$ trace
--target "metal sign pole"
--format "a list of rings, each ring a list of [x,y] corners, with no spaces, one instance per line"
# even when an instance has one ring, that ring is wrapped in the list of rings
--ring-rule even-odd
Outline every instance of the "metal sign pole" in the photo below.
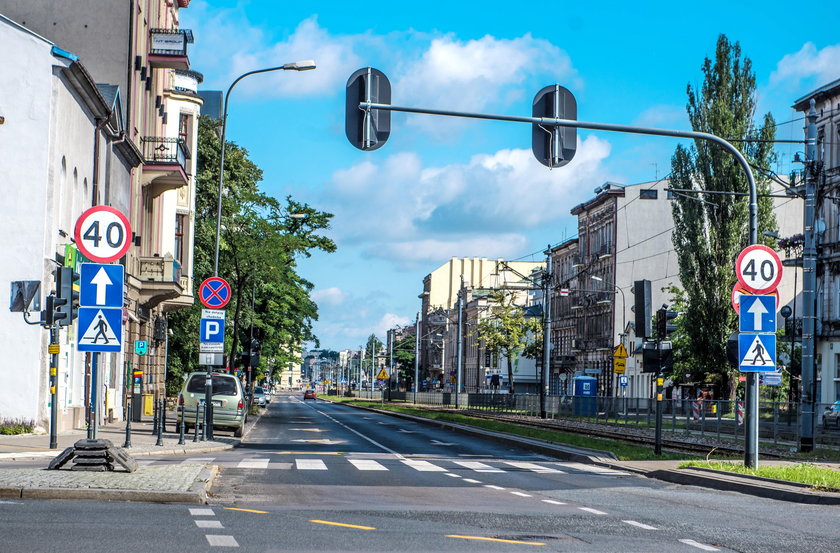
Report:
[[[58,323],[54,323],[50,328],[50,348],[56,348],[52,351],[49,373],[51,406],[50,411],[50,434],[49,449],[57,449],[57,418],[58,414],[57,397],[57,390],[58,380],[57,376],[58,356]]]

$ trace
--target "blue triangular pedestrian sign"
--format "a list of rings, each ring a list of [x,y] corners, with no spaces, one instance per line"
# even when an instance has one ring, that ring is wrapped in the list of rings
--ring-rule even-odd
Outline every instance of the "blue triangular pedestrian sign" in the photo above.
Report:
[[[744,333],[739,335],[739,369],[743,372],[771,372],[775,371],[776,359],[776,336],[773,334],[750,334]]]

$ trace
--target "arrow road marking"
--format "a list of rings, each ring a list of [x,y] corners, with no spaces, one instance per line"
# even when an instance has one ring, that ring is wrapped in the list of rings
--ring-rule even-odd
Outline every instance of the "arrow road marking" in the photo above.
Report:
[[[753,329],[757,331],[761,330],[762,315],[769,313],[761,301],[757,297],[747,311],[749,313],[753,314],[754,318]]]
[[[91,282],[96,288],[96,298],[95,303],[98,305],[105,305],[106,301],[106,293],[107,287],[113,284],[104,267],[100,267],[99,271],[96,274],[91,280]]]

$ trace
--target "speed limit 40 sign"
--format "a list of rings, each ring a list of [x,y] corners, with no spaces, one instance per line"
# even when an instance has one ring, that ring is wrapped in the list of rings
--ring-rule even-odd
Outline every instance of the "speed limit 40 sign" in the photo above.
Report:
[[[100,263],[110,263],[119,259],[124,256],[130,246],[132,232],[130,224],[126,216],[118,210],[109,206],[96,206],[87,210],[77,219],[74,231],[74,236],[77,247],[88,259]]]
[[[736,275],[739,282],[746,290],[754,294],[768,294],[774,292],[782,278],[782,263],[775,251],[765,245],[751,245],[744,249],[739,255],[736,262]]]

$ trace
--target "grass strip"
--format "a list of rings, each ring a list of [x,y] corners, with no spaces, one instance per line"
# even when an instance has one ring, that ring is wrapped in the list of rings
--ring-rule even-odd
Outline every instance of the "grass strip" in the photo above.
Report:
[[[680,464],[678,468],[688,468],[697,467],[780,480],[800,483],[808,485],[814,490],[840,492],[840,471],[828,468],[819,467],[809,463],[804,463],[780,465],[762,465],[757,468],[748,468],[742,464],[726,462],[712,462],[690,461]]]
[[[634,445],[618,441],[523,426],[457,414],[440,412],[371,401],[358,400],[334,396],[321,396],[332,401],[412,415],[430,419],[467,425],[488,430],[502,432],[545,441],[553,443],[612,452],[619,460],[683,460],[693,457],[687,454],[677,454],[665,452],[658,456],[653,453],[652,448]]]

